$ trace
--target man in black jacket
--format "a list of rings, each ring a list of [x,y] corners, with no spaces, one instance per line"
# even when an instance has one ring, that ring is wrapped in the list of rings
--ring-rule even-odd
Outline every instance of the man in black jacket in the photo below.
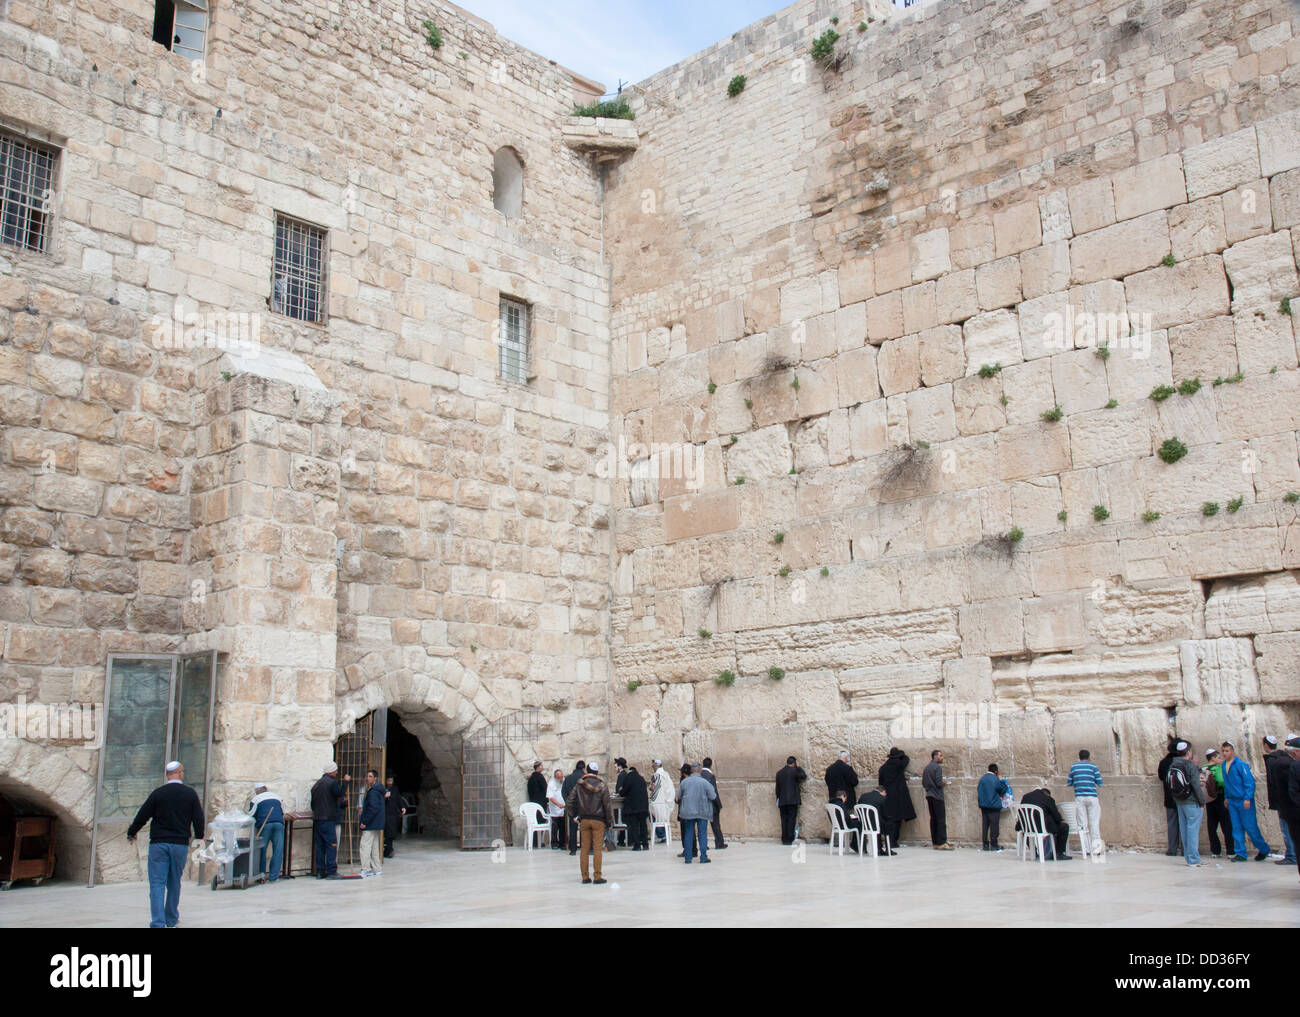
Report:
[[[624,793],[624,788],[628,767],[626,759],[622,757],[614,759],[615,771],[615,782],[613,794],[617,797],[622,797]],[[615,846],[627,846],[625,830],[617,830]],[[625,816],[622,823],[626,826]],[[621,809],[622,813],[627,810]]]
[[[649,800],[647,783],[634,766],[630,766],[623,776],[622,791],[623,798],[622,817],[627,829],[627,842],[634,851],[649,850],[648,830]]]
[[[1047,860],[1073,860],[1067,853],[1069,828],[1048,788],[1037,788],[1024,795],[1020,804],[1037,806],[1043,810],[1045,831],[1052,836],[1053,842]],[[1020,832],[1021,826],[1017,820],[1016,830]]]
[[[1167,753],[1158,766],[1157,775],[1162,787],[1167,826],[1167,855],[1174,856],[1182,854],[1180,828],[1176,804],[1168,788],[1167,777],[1170,766],[1175,757],[1174,742],[1169,742]]]
[[[563,800],[567,804],[574,788],[587,772],[586,760],[579,760],[576,764],[574,770],[565,778],[562,786]],[[567,837],[570,856],[575,855],[579,847],[578,823],[575,817],[566,809],[567,831]]]
[[[885,832],[889,836],[891,845],[898,846],[901,842],[902,823],[916,819],[916,812],[907,786],[906,772],[911,760],[900,748],[892,747],[885,762],[878,772],[878,784],[885,790],[887,797],[885,815]]]
[[[891,834],[892,825],[887,821],[883,819],[889,807],[887,792],[880,786],[862,793],[858,799],[856,805],[868,805],[874,807],[880,820],[881,832],[884,843],[878,845],[878,854],[888,856],[896,855],[896,842]]]
[[[825,777],[829,802],[835,802],[838,796],[838,792],[843,791],[849,799],[853,800],[858,782],[858,776],[853,768],[849,763],[849,750],[844,750],[840,754],[838,759],[826,770]]]
[[[403,818],[406,812],[404,801],[391,773],[386,779],[385,798],[386,806],[384,847],[383,858],[390,858],[394,857],[394,842],[400,837]]]
[[[1279,812],[1286,820],[1291,830],[1300,830],[1300,735],[1289,734],[1284,744],[1291,763],[1287,773],[1287,793],[1285,799],[1280,803]]]
[[[534,761],[533,768],[527,782],[527,789],[528,801],[537,805],[542,811],[542,816],[545,817],[547,812],[547,797],[546,793],[547,781],[542,771],[543,763],[539,761]],[[539,834],[533,834],[535,848],[540,846]]]
[[[1291,761],[1290,757],[1285,750],[1278,748],[1276,737],[1266,735],[1263,740],[1265,753],[1264,757],[1268,810],[1279,812],[1279,823],[1284,845],[1284,858],[1274,863],[1280,865],[1297,865],[1297,860],[1292,831],[1288,822],[1281,812],[1280,806],[1287,796],[1287,784]]]
[[[204,836],[205,822],[203,808],[196,792],[183,783],[184,773],[181,763],[174,760],[166,765],[166,783],[151,792],[127,830],[128,842],[134,843],[136,835],[147,821],[150,825],[150,844],[148,856],[148,870],[151,917],[150,928],[175,928],[179,922],[179,902],[182,878],[187,858],[191,829],[196,840]]]
[[[338,830],[346,797],[343,788],[337,779],[338,765],[332,761],[325,766],[323,776],[311,787],[310,800],[313,817],[315,863],[317,878],[337,879],[337,858]],[[345,775],[343,781],[350,781],[350,776]]]
[[[801,801],[801,783],[806,780],[807,776],[803,768],[796,765],[796,757],[790,755],[785,766],[776,774],[775,781],[776,795],[781,824],[781,837],[783,845],[793,845],[795,837],[795,828],[798,811]]]
[[[713,802],[713,817],[711,825],[715,843],[715,849],[724,849],[728,846],[724,840],[720,825],[720,813],[722,806],[720,794]],[[716,778],[711,769],[714,761],[706,756],[702,763],[702,776],[710,783],[717,793],[717,783]]]

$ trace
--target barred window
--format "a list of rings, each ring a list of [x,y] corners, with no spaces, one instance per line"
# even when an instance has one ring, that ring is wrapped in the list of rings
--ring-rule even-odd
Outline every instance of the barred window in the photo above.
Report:
[[[0,238],[6,244],[43,253],[49,249],[55,183],[59,150],[0,131]]]
[[[271,301],[272,311],[300,320],[321,323],[325,320],[327,293],[326,284],[327,230],[277,213]]]
[[[502,297],[500,303],[500,325],[499,354],[501,379],[517,383],[526,383],[528,379],[529,308],[527,304],[510,298]]]

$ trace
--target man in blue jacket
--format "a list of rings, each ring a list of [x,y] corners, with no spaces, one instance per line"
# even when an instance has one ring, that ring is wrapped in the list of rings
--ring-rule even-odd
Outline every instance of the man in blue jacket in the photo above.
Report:
[[[258,783],[254,789],[254,795],[248,807],[255,823],[255,834],[260,846],[255,860],[259,873],[272,883],[278,880],[282,867],[284,839],[283,805],[281,799],[267,788],[266,783]],[[267,854],[269,850],[270,856],[270,871],[267,870]]]
[[[366,877],[382,876],[382,835],[386,825],[386,803],[383,789],[379,783],[379,776],[376,770],[370,768],[365,775],[366,786],[359,822],[361,837],[360,851],[361,857],[361,876]]]
[[[1254,799],[1256,782],[1247,761],[1235,756],[1235,749],[1231,742],[1225,740],[1221,746],[1223,762],[1224,795],[1229,811],[1234,833],[1236,852],[1232,862],[1247,862],[1247,838],[1252,839],[1258,851],[1256,861],[1268,860],[1271,850],[1258,827]]]
[[[998,844],[998,840],[1003,796],[1011,793],[1010,785],[1000,777],[998,764],[990,763],[987,771],[980,779],[977,785],[977,798],[982,817],[982,850],[998,853],[1004,851]]]

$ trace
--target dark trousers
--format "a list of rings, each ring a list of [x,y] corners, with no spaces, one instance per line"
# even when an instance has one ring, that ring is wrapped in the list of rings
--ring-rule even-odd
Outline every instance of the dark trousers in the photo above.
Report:
[[[570,818],[567,825],[568,831],[568,838],[567,843],[569,848],[570,854],[575,854],[580,846],[578,821],[576,819]]]
[[[1182,853],[1181,836],[1179,821],[1179,814],[1177,808],[1165,808],[1167,820],[1167,855],[1178,855]]]
[[[895,818],[883,817],[881,821],[881,830],[884,837],[887,838],[887,843],[891,851],[898,846],[901,838],[901,831],[902,821]]]
[[[338,824],[334,823],[318,822],[314,824],[314,844],[316,872],[320,875],[333,875],[337,873],[337,858]]]
[[[1062,823],[1055,830],[1047,829],[1053,839],[1054,854],[1048,857],[1057,858],[1068,855],[1068,845],[1069,827],[1067,823]]]
[[[933,846],[940,846],[947,843],[945,802],[927,796],[926,801],[929,812],[930,824],[930,833]]]
[[[648,813],[628,813],[623,816],[627,827],[627,843],[630,848],[649,848],[648,821]]]
[[[795,828],[799,805],[780,805],[779,810],[781,821],[781,839],[783,845],[793,845],[795,837]]]
[[[550,817],[552,835],[551,833],[552,847],[556,849],[563,849],[566,845],[566,828],[567,824],[564,816]]]
[[[1226,850],[1229,855],[1234,854],[1234,843],[1232,826],[1226,803],[1220,798],[1214,798],[1207,803],[1205,814],[1210,845],[1212,855],[1221,855],[1221,847],[1226,846]],[[1221,828],[1223,840],[1221,845],[1219,834]]]
[[[715,804],[711,826],[715,844],[715,848],[721,848],[725,846],[725,842],[720,825],[720,810]]]
[[[982,846],[987,849],[997,848],[1001,814],[1002,810],[998,808],[987,808],[981,807],[982,823],[981,832]]]

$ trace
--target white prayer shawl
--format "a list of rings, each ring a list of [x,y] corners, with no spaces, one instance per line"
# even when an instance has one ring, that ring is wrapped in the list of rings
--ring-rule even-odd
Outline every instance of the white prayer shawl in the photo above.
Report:
[[[666,822],[670,820],[672,810],[675,803],[675,790],[672,780],[666,771],[661,767],[652,775],[651,800],[650,805],[653,819],[657,822]]]

